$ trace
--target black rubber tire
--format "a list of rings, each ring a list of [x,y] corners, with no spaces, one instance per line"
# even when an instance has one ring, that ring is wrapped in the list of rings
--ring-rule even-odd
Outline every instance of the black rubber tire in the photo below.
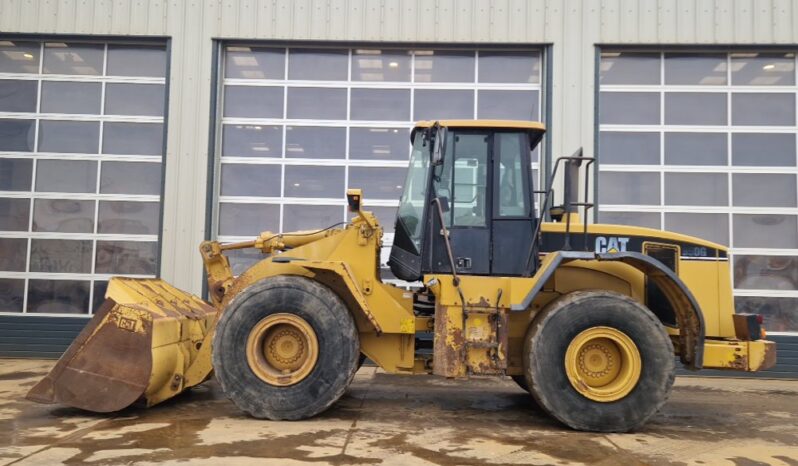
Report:
[[[515,383],[526,392],[529,392],[529,386],[526,380],[526,376],[524,375],[512,375],[514,376],[510,376]]]
[[[626,432],[639,428],[660,409],[669,396],[674,380],[675,362],[673,346],[663,326],[649,309],[626,296],[608,291],[576,291],[560,297],[549,305],[535,318],[527,333],[524,350],[526,379],[535,400],[546,412],[564,424],[576,430],[603,432]],[[640,379],[634,389],[622,399],[612,402],[598,402],[585,397],[573,388],[565,372],[565,354],[572,339],[581,332],[594,326],[606,326],[620,330],[635,342],[642,360]]]
[[[324,411],[341,397],[355,375],[360,354],[358,332],[353,318],[342,300],[328,288],[307,278],[295,276],[278,276],[255,283],[234,298],[219,320],[213,340],[213,365],[216,376],[225,394],[242,410],[253,417],[275,420],[297,420],[312,417]],[[275,386],[267,383],[254,374],[247,363],[246,342],[252,328],[264,318],[275,313],[291,313],[303,318],[315,331],[319,346],[318,359],[310,374],[298,383],[288,386]]]

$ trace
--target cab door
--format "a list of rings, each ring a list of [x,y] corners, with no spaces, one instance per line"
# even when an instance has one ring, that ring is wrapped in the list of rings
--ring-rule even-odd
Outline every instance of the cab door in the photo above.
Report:
[[[492,191],[489,187],[492,174],[492,163],[493,133],[484,131],[471,131],[457,130],[451,132],[446,147],[444,163],[433,172],[433,184],[438,198],[445,199],[446,209],[443,215],[445,224],[450,233],[450,241],[457,273],[467,275],[490,275],[490,259]],[[436,273],[452,273],[444,240],[441,234],[441,221],[436,211],[430,215],[430,236],[432,243],[427,270]]]
[[[535,226],[535,219],[532,198],[531,166],[528,134],[516,132],[500,132],[494,134],[493,155],[493,166],[492,247],[491,275],[516,276],[523,274],[529,252],[532,245]]]

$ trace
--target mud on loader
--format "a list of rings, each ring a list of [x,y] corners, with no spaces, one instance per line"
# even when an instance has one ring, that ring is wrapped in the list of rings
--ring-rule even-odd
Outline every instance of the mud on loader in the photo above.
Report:
[[[628,226],[588,224],[579,217],[593,206],[578,200],[580,165],[587,170],[593,159],[577,155],[558,159],[553,171],[565,167],[564,204],[550,208],[551,182],[544,191],[534,190],[530,156],[546,131],[541,123],[509,121],[440,121],[418,123],[412,132],[412,155],[397,215],[389,265],[396,278],[422,285],[411,291],[382,281],[379,269],[383,230],[373,214],[364,210],[361,190],[348,190],[347,203],[356,216],[350,223],[321,230],[275,234],[266,231],[252,241],[225,245],[210,240],[199,246],[207,272],[210,303],[155,279],[112,278],[105,303],[49,374],[27,394],[34,401],[65,404],[92,411],[112,412],[137,402],[152,406],[216,375],[224,392],[238,407],[256,418],[302,420],[324,411],[343,394],[365,356],[392,374],[431,374],[452,378],[482,375],[511,376],[550,415],[576,430],[627,431],[640,426],[664,404],[673,385],[676,356],[687,369],[762,370],[775,364],[775,344],[766,340],[760,315],[735,315],[726,247],[682,234]],[[243,248],[258,248],[265,258],[235,277],[224,253]],[[533,199],[542,193],[541,212],[537,212]]]

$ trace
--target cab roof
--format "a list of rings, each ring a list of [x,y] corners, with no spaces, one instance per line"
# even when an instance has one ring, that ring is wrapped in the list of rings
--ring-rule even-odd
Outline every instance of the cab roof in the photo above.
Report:
[[[441,126],[448,127],[477,128],[500,128],[530,130],[545,131],[546,129],[544,124],[540,122],[517,120],[483,120],[477,119],[475,120],[430,120],[420,121],[415,124],[415,128],[425,128],[433,126],[437,121]]]
[[[421,129],[432,127],[437,122],[440,126],[450,128],[468,128],[475,129],[484,128],[514,130],[519,130],[529,133],[529,140],[531,149],[534,149],[541,140],[546,130],[545,125],[541,122],[518,120],[483,120],[477,119],[475,120],[426,120],[417,122],[411,132],[411,143],[414,142],[416,132]]]

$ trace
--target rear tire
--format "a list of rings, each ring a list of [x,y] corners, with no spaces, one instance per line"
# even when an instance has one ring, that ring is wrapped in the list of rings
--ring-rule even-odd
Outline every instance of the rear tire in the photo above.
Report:
[[[530,391],[537,402],[546,412],[567,426],[579,430],[603,432],[626,432],[642,426],[667,400],[673,384],[675,367],[673,346],[664,328],[650,310],[628,297],[613,292],[595,291],[580,291],[570,293],[554,301],[535,318],[527,333],[524,351],[526,378],[530,385]]]
[[[254,417],[275,420],[297,420],[311,417],[324,411],[341,397],[354,377],[360,356],[358,332],[352,316],[340,298],[328,288],[307,278],[295,276],[278,276],[255,283],[235,297],[220,318],[213,340],[213,362],[214,370],[224,392],[237,407]],[[300,357],[302,366],[286,369],[281,363],[291,364]],[[301,348],[286,356],[280,349]],[[295,378],[284,376],[292,370]],[[312,347],[313,351],[307,356],[308,348]],[[286,328],[290,338],[285,338]]]

